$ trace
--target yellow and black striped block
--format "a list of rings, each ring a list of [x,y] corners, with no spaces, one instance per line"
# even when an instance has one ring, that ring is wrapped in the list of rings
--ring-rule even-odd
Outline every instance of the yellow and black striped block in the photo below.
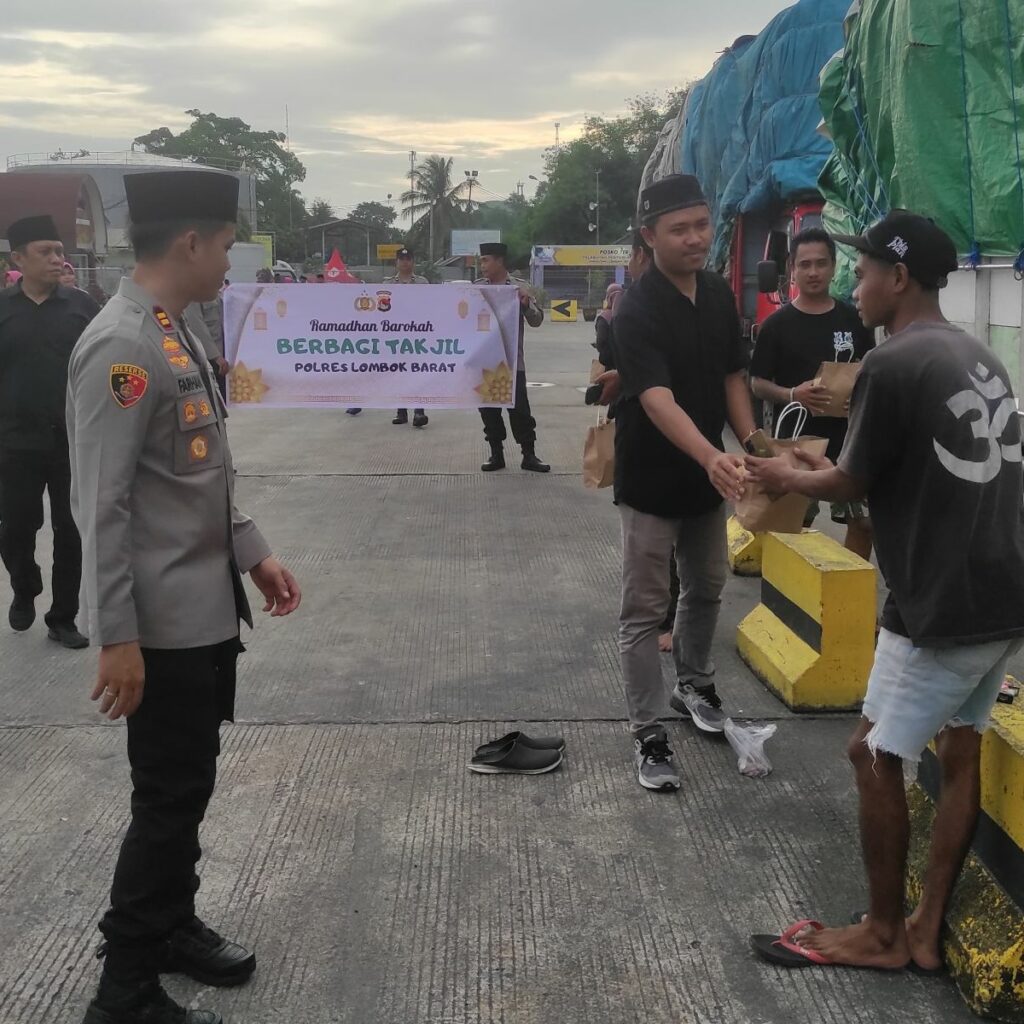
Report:
[[[982,811],[969,858],[947,911],[943,950],[950,972],[968,1003],[977,1013],[1011,1024],[1024,1024],[1024,704],[996,705],[992,725],[983,738],[981,772]],[[919,896],[934,813],[931,802],[937,798],[940,787],[939,765],[930,749],[920,763],[917,783],[908,793],[913,839],[908,875],[908,896],[913,904]]]
[[[741,525],[736,517],[732,515],[727,522],[728,556],[730,568],[735,575],[747,577],[761,576],[763,544],[763,535],[749,532]]]
[[[738,626],[737,645],[740,655],[756,675],[794,711],[854,709],[862,702],[873,659],[876,615],[876,580],[873,566],[823,534],[810,532],[799,534],[764,534],[763,538],[761,602]]]

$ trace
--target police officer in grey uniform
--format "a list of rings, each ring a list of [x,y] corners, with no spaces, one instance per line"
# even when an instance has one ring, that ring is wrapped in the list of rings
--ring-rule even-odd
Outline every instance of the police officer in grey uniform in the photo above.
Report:
[[[429,284],[428,279],[415,273],[415,259],[414,252],[409,248],[404,246],[396,252],[396,271],[395,275],[385,278],[383,284]],[[414,409],[413,425],[417,428],[425,427],[430,422],[423,409]],[[392,422],[395,425],[403,425],[408,423],[408,410],[403,408],[397,410],[396,416]]]
[[[135,173],[125,179],[137,267],[78,341],[69,365],[67,417],[72,468],[72,505],[83,545],[83,595],[93,641],[101,647],[98,678],[92,697],[111,720],[125,716],[133,786],[132,817],[114,872],[110,907],[100,923],[105,961],[98,992],[85,1014],[85,1024],[221,1024],[218,1013],[180,1009],[159,985],[159,973],[182,972],[210,986],[244,983],[256,966],[253,954],[209,929],[195,914],[200,825],[214,787],[221,721],[232,719],[240,620],[253,623],[241,577],[248,572],[275,616],[296,610],[302,595],[293,577],[276,559],[254,523],[234,507],[234,478],[222,404],[211,366],[181,315],[188,303],[215,298],[227,269],[238,200],[238,179],[209,171]]]
[[[514,439],[521,447],[523,456],[521,466],[523,470],[540,473],[548,473],[551,467],[536,456],[536,422],[532,415],[528,394],[524,355],[525,323],[536,329],[543,323],[544,313],[527,290],[525,282],[510,275],[507,269],[507,246],[503,243],[481,243],[479,248],[482,283],[486,285],[514,286],[518,289],[520,304],[518,323],[518,361],[513,407],[508,410],[508,416]],[[503,444],[507,436],[500,408],[480,408],[480,413],[484,426],[485,439],[489,444],[491,452],[489,459],[481,467],[482,471],[489,472],[505,469]]]

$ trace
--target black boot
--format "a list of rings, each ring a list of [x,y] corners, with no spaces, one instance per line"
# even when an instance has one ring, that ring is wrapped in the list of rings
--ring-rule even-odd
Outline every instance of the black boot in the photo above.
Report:
[[[186,1010],[171,999],[156,980],[129,982],[115,981],[105,974],[101,979],[98,993],[89,1005],[82,1024],[224,1024],[221,1015],[212,1011]]]
[[[9,624],[13,630],[21,632],[29,629],[35,620],[36,615],[33,596],[16,596],[15,596],[10,607],[9,614]]]
[[[488,460],[481,467],[482,472],[491,472],[505,469],[506,465],[504,457],[502,443],[491,443],[491,454]]]
[[[413,426],[416,428],[424,428],[429,422],[428,416],[422,410],[418,410],[414,413],[413,422]]]
[[[536,455],[533,445],[522,445],[523,459],[520,467],[526,471],[541,473],[546,473],[550,472],[550,465],[543,463]]]
[[[166,955],[159,968],[160,973],[182,973],[204,984],[219,987],[230,987],[240,985],[249,979],[256,967],[255,955],[240,945],[222,937],[202,923],[197,917],[191,923],[174,931],[168,939]]]
[[[396,414],[395,418],[391,421],[393,425],[404,425],[408,423],[408,413],[406,409],[399,409]]]

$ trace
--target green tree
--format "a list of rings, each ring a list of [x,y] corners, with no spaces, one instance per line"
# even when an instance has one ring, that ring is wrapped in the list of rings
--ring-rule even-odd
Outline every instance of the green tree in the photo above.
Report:
[[[307,213],[307,220],[309,225],[322,224],[330,221],[336,219],[336,214],[330,202],[321,198],[315,198],[309,206]]]
[[[588,231],[588,224],[598,221],[589,203],[600,203],[601,241],[608,242],[620,238],[634,222],[637,196],[644,166],[657,141],[662,127],[681,110],[686,94],[685,88],[665,95],[645,94],[627,100],[627,113],[615,118],[587,117],[582,135],[558,149],[549,149],[545,157],[547,180],[541,184],[534,199],[531,222],[534,240],[544,243],[583,244],[596,242],[596,232]]]
[[[189,127],[176,135],[167,127],[158,128],[136,138],[132,143],[146,152],[233,170],[247,169],[254,175],[256,183],[258,230],[275,232],[278,252],[286,259],[299,259],[304,251],[303,227],[307,216],[304,202],[295,185],[305,179],[306,169],[296,156],[284,148],[285,136],[282,132],[254,130],[251,125],[236,117],[224,117],[194,109],[185,111],[193,120]]]
[[[416,167],[413,176],[413,188],[402,194],[400,201],[408,206],[413,221],[407,237],[410,245],[425,251],[431,249],[430,242],[433,237],[433,249],[429,253],[430,262],[449,254],[451,230],[466,225],[468,200],[466,196],[467,186],[465,181],[452,182],[453,159],[431,154]]]

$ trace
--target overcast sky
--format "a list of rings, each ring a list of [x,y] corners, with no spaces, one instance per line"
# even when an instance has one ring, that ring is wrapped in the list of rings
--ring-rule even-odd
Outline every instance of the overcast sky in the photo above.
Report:
[[[340,213],[362,200],[396,197],[408,183],[409,150],[453,156],[457,173],[476,168],[485,189],[503,198],[522,180],[529,195],[542,173],[542,152],[554,142],[554,122],[560,121],[563,139],[574,136],[586,114],[618,114],[629,95],[672,88],[702,75],[737,35],[758,32],[789,0],[512,0],[501,5],[444,0],[49,0],[44,3],[5,3],[0,20],[0,157],[30,152],[127,150],[133,138],[161,125],[178,131],[187,125],[186,108],[240,116],[256,128],[284,130],[287,104],[291,146],[308,168],[303,195],[328,198]]]

